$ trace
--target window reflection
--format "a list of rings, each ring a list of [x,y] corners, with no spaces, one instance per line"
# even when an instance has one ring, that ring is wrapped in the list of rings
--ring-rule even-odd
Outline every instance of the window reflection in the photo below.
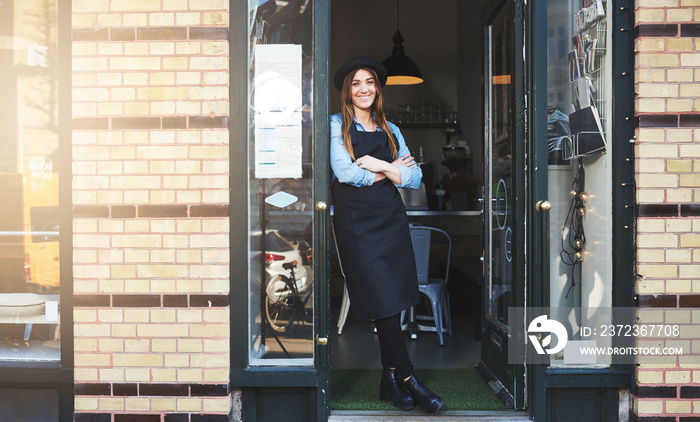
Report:
[[[609,2],[593,2],[596,13],[582,11],[580,2],[569,0],[548,1],[548,61],[547,65],[548,101],[548,199],[552,205],[549,215],[550,304],[559,321],[565,324],[571,340],[583,340],[580,327],[611,323],[612,287],[612,153],[609,147],[591,148],[589,142],[593,135],[608,142],[614,142],[609,122],[612,111],[611,53],[606,41],[610,39],[609,15],[600,14],[600,5],[609,14]],[[584,110],[594,110],[600,125],[595,129],[577,130],[572,116]],[[610,337],[597,339],[597,347],[610,346]],[[563,355],[552,356],[552,365],[563,365]],[[595,365],[608,365],[601,355]]]
[[[58,360],[60,356],[58,334],[60,306],[59,294],[60,280],[58,200],[59,167],[57,159],[58,141],[57,36],[57,2],[46,0],[27,0],[22,2],[0,3],[0,90],[3,94],[3,101],[0,105],[0,200],[4,203],[0,210],[0,361],[29,361]]]
[[[249,298],[250,362],[255,365],[311,365],[313,356],[313,306],[312,189],[312,73],[312,16],[310,0],[277,1],[273,0],[251,1],[249,11],[251,17],[249,63],[250,108],[249,159],[249,249],[250,253]]]
[[[513,83],[514,65],[512,61],[512,52],[514,48],[514,5],[508,3],[490,28],[491,41],[489,86],[490,90],[490,126],[489,131],[490,171],[489,214],[492,220],[490,224],[491,231],[490,301],[488,305],[489,314],[496,321],[504,325],[508,325],[508,308],[513,305],[511,287],[512,283],[513,257],[512,228],[513,222],[512,161],[513,112],[514,108],[513,97]]]

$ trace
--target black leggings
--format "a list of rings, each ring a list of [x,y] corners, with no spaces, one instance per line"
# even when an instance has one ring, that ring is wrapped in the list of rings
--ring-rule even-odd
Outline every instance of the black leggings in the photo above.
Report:
[[[395,373],[403,379],[410,377],[413,372],[413,366],[409,358],[404,334],[401,328],[400,321],[400,313],[384,318],[375,320],[381,353],[382,366],[385,368],[395,368]]]

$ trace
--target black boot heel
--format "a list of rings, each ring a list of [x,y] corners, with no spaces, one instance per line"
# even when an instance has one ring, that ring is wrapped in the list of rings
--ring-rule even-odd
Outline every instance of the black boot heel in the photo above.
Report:
[[[412,396],[416,403],[428,413],[434,413],[439,410],[443,403],[443,399],[426,387],[412,375],[407,381],[402,381],[401,383],[408,393]]]
[[[415,407],[415,403],[413,399],[398,383],[393,369],[385,368],[383,374],[380,385],[380,401],[391,401],[395,407],[404,410],[409,410]]]

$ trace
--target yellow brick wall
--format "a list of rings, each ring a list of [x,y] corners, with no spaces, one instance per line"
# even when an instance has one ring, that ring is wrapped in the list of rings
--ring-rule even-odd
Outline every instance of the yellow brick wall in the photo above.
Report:
[[[700,36],[697,29],[700,18],[700,0],[637,0],[636,4],[635,81],[636,138],[635,143],[637,199],[639,216],[637,222],[637,271],[641,275],[635,288],[641,309],[639,324],[650,323],[680,324],[682,328],[679,337],[664,340],[663,345],[683,347],[683,354],[663,363],[638,365],[635,375],[637,386],[633,400],[633,409],[640,421],[662,419],[672,421],[695,420],[700,413],[700,398],[695,390],[700,388],[700,312],[700,254],[696,247],[700,244],[700,164]]]
[[[182,305],[181,298],[228,295],[228,218],[214,212],[199,217],[197,206],[225,207],[228,203],[228,44],[219,31],[208,33],[202,29],[228,29],[228,2],[224,0],[73,0],[72,97],[74,122],[73,143],[74,260],[76,413],[148,414],[195,413],[227,414],[232,410],[231,394],[216,397],[192,396],[192,386],[229,384],[229,307]],[[700,100],[700,42],[691,30],[700,20],[700,0],[638,0],[635,4],[636,28],[639,34],[635,41],[636,181],[640,215],[637,226],[638,296],[653,307],[656,299],[672,300],[678,308],[700,294],[700,224],[695,206],[700,200]],[[635,373],[638,387],[676,388],[676,398],[635,395],[632,406],[639,417],[656,416],[682,417],[700,414],[700,400],[683,397],[683,386],[700,386],[700,366],[690,358],[668,365],[640,365]],[[189,395],[140,395],[138,389],[144,384],[188,385]],[[136,394],[114,395],[115,385],[138,386]],[[689,338],[692,353],[700,354],[700,340]],[[99,394],[85,386],[110,386],[111,390]],[[694,311],[689,316],[691,323],[700,323],[700,312]],[[130,297],[150,305],[133,306]]]
[[[225,421],[232,410],[232,394],[228,391],[230,319],[227,297],[229,291],[228,164],[229,155],[227,121],[229,107],[228,2],[224,0],[73,0],[72,54],[74,253],[75,417],[114,414],[114,420],[129,420],[129,415],[147,415],[154,420],[164,420],[165,415],[217,414]]]

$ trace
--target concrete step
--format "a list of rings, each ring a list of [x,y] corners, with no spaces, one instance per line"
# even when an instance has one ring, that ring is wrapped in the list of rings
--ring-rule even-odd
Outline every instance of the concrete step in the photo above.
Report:
[[[403,412],[399,411],[385,412],[361,411],[332,411],[329,422],[365,422],[369,421],[384,422],[498,422],[532,422],[528,413],[524,411],[447,411],[432,415],[416,412]]]

